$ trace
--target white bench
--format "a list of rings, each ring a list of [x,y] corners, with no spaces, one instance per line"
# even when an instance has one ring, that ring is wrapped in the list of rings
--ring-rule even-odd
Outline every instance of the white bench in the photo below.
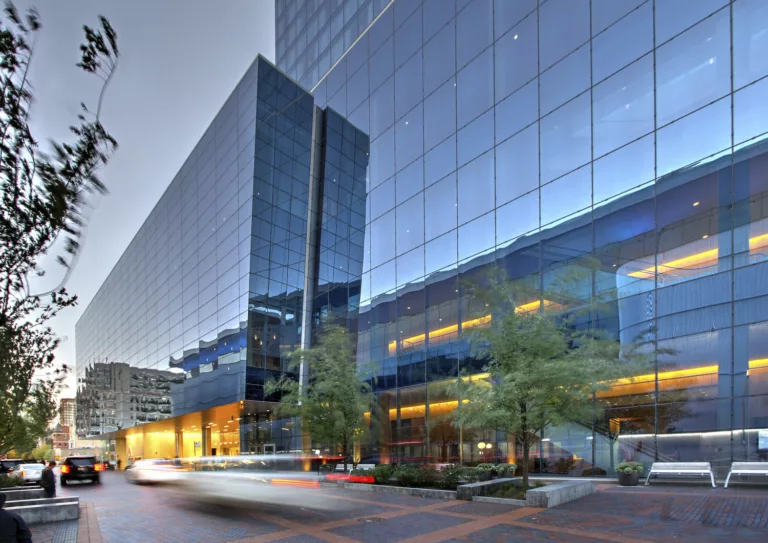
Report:
[[[724,487],[727,489],[731,475],[764,475],[768,476],[768,462],[733,462],[730,470],[727,476]]]
[[[646,480],[645,485],[649,485],[650,478],[652,474],[661,475],[679,476],[690,475],[697,475],[710,477],[713,488],[716,488],[715,477],[709,462],[654,462],[651,467]]]

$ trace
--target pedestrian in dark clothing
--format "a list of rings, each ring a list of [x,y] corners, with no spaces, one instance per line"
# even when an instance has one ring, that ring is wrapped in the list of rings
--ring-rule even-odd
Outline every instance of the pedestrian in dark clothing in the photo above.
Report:
[[[0,493],[0,543],[32,543],[32,535],[25,521],[17,514],[3,509],[7,495]]]
[[[42,470],[40,484],[44,491],[46,498],[52,498],[56,496],[55,475],[52,469],[56,466],[56,461],[50,461],[47,467]]]

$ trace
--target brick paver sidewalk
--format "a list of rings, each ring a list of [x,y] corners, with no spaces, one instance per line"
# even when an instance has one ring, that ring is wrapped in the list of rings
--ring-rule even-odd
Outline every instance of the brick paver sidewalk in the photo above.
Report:
[[[363,542],[380,543],[496,542],[523,541],[532,543],[566,541],[574,543],[593,542],[637,543],[674,541],[683,543],[768,541],[768,489],[713,489],[702,486],[684,487],[664,485],[630,488],[602,485],[595,495],[549,510],[480,503],[437,500],[332,488],[322,489],[323,498],[340,505],[334,509],[321,511],[298,507],[260,505],[245,509],[193,505],[180,496],[156,487],[133,486],[126,483],[120,473],[107,473],[101,486],[67,487],[61,493],[79,495],[82,504],[77,543],[267,543]]]

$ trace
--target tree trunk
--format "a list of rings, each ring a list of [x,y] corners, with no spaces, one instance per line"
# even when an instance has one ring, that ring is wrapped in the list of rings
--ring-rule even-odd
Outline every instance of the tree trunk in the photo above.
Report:
[[[522,474],[523,479],[522,484],[523,488],[527,488],[529,481],[529,460],[530,444],[528,439],[524,436],[522,443],[523,451]]]
[[[529,463],[530,441],[527,429],[527,418],[526,413],[527,411],[525,402],[520,402],[521,416],[521,428],[520,426],[522,440],[523,454],[523,458],[522,475],[523,479],[522,484],[523,488],[527,489],[529,480]]]
[[[344,473],[347,474],[348,472],[347,466],[348,450],[348,446],[347,439],[343,439],[342,442],[342,450],[344,466]]]

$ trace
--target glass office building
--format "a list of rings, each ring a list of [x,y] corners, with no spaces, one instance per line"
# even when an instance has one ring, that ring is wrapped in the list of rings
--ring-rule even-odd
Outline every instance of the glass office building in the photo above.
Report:
[[[416,459],[480,461],[478,442],[490,443],[493,457],[517,458],[514,435],[456,429],[452,422],[461,404],[444,385],[464,370],[483,376],[483,363],[473,357],[463,333],[486,317],[462,288],[463,278],[491,265],[502,266],[510,277],[540,285],[539,307],[548,286],[565,271],[596,261],[587,281],[565,301],[576,309],[591,294],[612,293],[610,303],[587,324],[607,330],[623,344],[650,330],[661,351],[650,373],[614,385],[597,399],[606,408],[603,419],[545,429],[532,463],[535,471],[580,475],[610,473],[619,460],[708,460],[720,469],[734,460],[765,459],[768,454],[768,188],[768,110],[763,98],[768,87],[768,6],[761,0],[366,0],[277,2],[278,64],[307,91],[260,60],[253,69],[252,93],[276,95],[272,105],[220,116],[246,127],[243,166],[238,162],[240,220],[236,253],[219,251],[219,239],[200,252],[202,237],[194,238],[198,261],[216,251],[217,265],[206,280],[176,252],[182,249],[208,202],[228,192],[226,175],[200,175],[202,146],[182,169],[216,185],[196,190],[195,208],[170,203],[186,193],[177,178],[153,214],[136,239],[116,268],[78,325],[78,364],[114,361],[184,375],[183,383],[170,383],[173,420],[201,415],[204,445],[226,428],[231,451],[287,450],[301,446],[294,425],[276,422],[263,391],[264,378],[285,370],[285,354],[312,341],[312,326],[328,313],[344,319],[357,339],[358,363],[377,367],[374,407],[381,423],[369,442],[359,444],[358,454],[383,460]],[[203,286],[237,264],[237,310],[205,326]],[[165,291],[145,292],[166,281],[183,283],[169,303],[181,296],[181,327],[163,307]]]
[[[377,404],[384,423],[369,452],[373,456],[451,458],[478,459],[477,441],[492,443],[505,457],[516,457],[513,438],[486,432],[459,438],[446,420],[459,404],[440,384],[463,370],[482,372],[460,335],[475,323],[477,313],[461,290],[462,277],[492,263],[502,266],[511,278],[529,278],[545,288],[558,274],[590,257],[600,263],[585,291],[616,293],[609,311],[596,315],[591,325],[607,329],[626,344],[641,331],[654,330],[658,347],[676,354],[657,357],[653,373],[612,389],[597,400],[607,406],[603,421],[545,429],[534,467],[538,471],[578,474],[610,472],[618,460],[707,460],[722,468],[733,460],[766,459],[768,440],[759,437],[768,424],[768,222],[764,202],[768,185],[768,112],[763,98],[768,84],[768,5],[760,0],[471,0],[394,0],[327,74],[311,89],[318,106],[329,106],[370,136],[370,161],[358,344],[358,361],[378,366]],[[312,10],[315,2],[278,2],[278,12]],[[310,47],[303,65],[312,66],[319,60]],[[571,302],[576,308],[585,292],[574,292]]]

